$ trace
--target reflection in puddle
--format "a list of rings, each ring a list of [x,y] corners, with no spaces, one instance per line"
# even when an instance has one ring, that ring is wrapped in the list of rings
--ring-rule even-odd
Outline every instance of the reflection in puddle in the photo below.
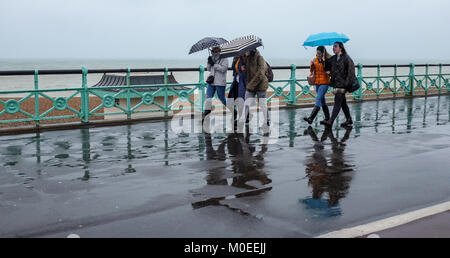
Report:
[[[301,200],[301,202],[305,205],[307,210],[311,210],[316,216],[325,217],[329,217],[341,215],[341,210],[339,207],[339,200],[347,195],[350,184],[354,174],[354,165],[350,165],[352,156],[345,155],[344,150],[345,150],[346,142],[349,138],[352,128],[346,128],[345,134],[341,140],[337,140],[334,135],[332,130],[328,129],[324,130],[320,140],[311,126],[303,133],[310,136],[314,143],[312,154],[307,158],[305,172],[308,179],[308,184],[312,189],[312,196]],[[331,142],[331,154],[325,147],[325,142],[329,138]]]
[[[389,101],[350,103],[350,108],[354,122],[353,130],[347,130],[337,127],[340,123],[338,118],[332,131],[324,131],[319,122],[322,118],[320,114],[311,129],[301,119],[311,109],[280,109],[279,139],[275,144],[268,144],[260,134],[176,134],[171,130],[170,121],[137,124],[133,125],[38,133],[34,135],[0,136],[1,185],[18,184],[25,185],[31,189],[37,181],[56,178],[60,182],[75,180],[86,182],[107,177],[131,177],[145,173],[150,174],[160,172],[155,168],[145,170],[140,168],[155,166],[178,169],[180,173],[184,173],[187,164],[195,162],[205,164],[206,168],[199,169],[196,173],[202,173],[203,186],[227,187],[240,190],[239,194],[224,194],[220,197],[208,198],[192,204],[195,209],[212,205],[227,205],[225,199],[271,194],[273,176],[268,169],[269,152],[280,154],[295,151],[298,147],[313,146],[302,156],[308,160],[299,166],[299,174],[305,173],[312,196],[300,196],[302,206],[320,216],[335,216],[341,213],[339,203],[348,193],[351,181],[355,173],[354,158],[345,151],[346,145],[352,144],[352,138],[373,134],[407,134],[426,131],[428,127],[432,127],[450,124],[450,95],[438,97],[401,99]],[[282,158],[276,161],[283,170],[283,162]]]
[[[272,183],[272,181],[264,170],[264,155],[268,149],[268,143],[263,141],[260,146],[260,150],[257,152],[257,146],[249,140],[252,136],[247,130],[247,134],[230,134],[225,138],[220,140],[219,146],[215,149],[213,145],[213,140],[210,134],[204,134],[206,160],[214,160],[223,162],[227,160],[231,162],[230,166],[225,165],[223,166],[217,165],[207,169],[206,181],[207,185],[214,185],[229,186],[244,189],[244,192],[230,196],[218,197],[192,203],[194,209],[202,208],[208,206],[223,206],[246,215],[251,215],[241,209],[235,208],[221,201],[227,199],[240,198],[260,195],[265,192],[269,191],[273,188],[263,186]],[[231,169],[232,175],[228,174]],[[268,137],[262,137],[267,140]],[[227,179],[231,176],[231,180]]]

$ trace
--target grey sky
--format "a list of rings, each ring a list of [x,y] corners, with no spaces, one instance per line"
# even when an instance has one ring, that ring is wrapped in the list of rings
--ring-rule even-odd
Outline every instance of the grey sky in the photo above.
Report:
[[[186,55],[191,45],[205,36],[220,36],[230,40],[236,37],[251,34],[261,37],[264,43],[263,54],[269,58],[309,58],[314,52],[313,48],[306,50],[300,45],[311,33],[336,31],[344,33],[352,39],[346,44],[351,55],[369,59],[431,59],[450,60],[449,44],[450,40],[450,0],[368,0],[296,1],[280,0],[268,2],[253,0],[248,1],[240,0],[215,1],[207,0],[158,0],[154,1],[136,0],[121,1],[117,0],[19,0],[10,1],[0,0],[0,58],[172,58],[203,58],[207,53],[198,53],[190,56]]]

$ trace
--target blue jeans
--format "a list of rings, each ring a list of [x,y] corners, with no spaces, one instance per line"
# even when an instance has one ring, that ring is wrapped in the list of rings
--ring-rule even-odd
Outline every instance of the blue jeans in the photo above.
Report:
[[[207,101],[205,107],[206,110],[211,110],[211,106],[212,98],[213,98],[216,91],[219,99],[224,105],[226,105],[225,90],[226,87],[225,86],[221,86],[211,85],[208,84],[207,89],[206,96],[207,94]]]
[[[315,106],[318,107],[326,106],[326,102],[325,97],[326,92],[328,91],[329,85],[316,85],[316,92],[317,94],[316,99]]]

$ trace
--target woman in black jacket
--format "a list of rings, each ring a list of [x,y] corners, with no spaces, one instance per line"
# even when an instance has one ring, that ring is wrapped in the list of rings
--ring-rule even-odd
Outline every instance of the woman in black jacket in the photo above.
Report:
[[[331,57],[325,66],[325,70],[330,72],[331,79],[330,84],[334,89],[333,91],[335,95],[334,104],[333,110],[330,119],[326,121],[322,121],[321,124],[331,127],[335,119],[340,111],[341,106],[346,118],[345,122],[340,125],[343,127],[350,126],[353,124],[349,108],[346,101],[345,94],[355,78],[355,68],[353,60],[349,57],[344,47],[343,43],[339,42],[335,42],[333,46],[333,52],[336,54],[332,57]]]

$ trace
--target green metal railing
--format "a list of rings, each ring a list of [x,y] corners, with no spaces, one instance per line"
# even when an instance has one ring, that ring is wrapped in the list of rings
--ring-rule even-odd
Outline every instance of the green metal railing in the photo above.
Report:
[[[72,118],[79,119],[82,123],[87,123],[94,117],[110,115],[126,115],[126,119],[131,119],[133,114],[156,112],[161,112],[164,117],[169,116],[169,112],[183,110],[195,110],[203,112],[205,100],[205,69],[202,65],[197,68],[174,68],[154,69],[97,69],[89,70],[84,67],[80,70],[47,70],[15,71],[0,71],[0,76],[23,76],[30,75],[34,76],[34,90],[0,90],[0,124],[23,122],[34,122],[36,126],[40,126],[41,121]],[[395,98],[402,94],[408,96],[423,95],[433,90],[439,93],[450,92],[450,73],[443,73],[443,67],[450,67],[450,64],[426,64],[416,65],[412,63],[408,65],[365,65],[359,64],[355,67],[358,81],[362,87],[350,95],[356,100],[362,100],[372,97],[382,97],[388,95]],[[297,74],[298,70],[309,70],[309,66],[300,66],[293,65],[272,67],[273,71],[286,70],[290,71],[290,77],[286,79],[275,80],[269,84],[269,95],[267,99],[268,103],[276,103],[290,105],[296,105],[302,102],[315,100],[315,92],[312,86],[308,85],[306,77],[298,78]],[[99,93],[100,88],[87,86],[87,78],[88,74],[98,74],[101,73],[126,73],[126,85],[110,87],[107,88],[120,90],[106,95]],[[39,89],[39,76],[52,75],[67,75],[70,74],[82,74],[82,86],[75,88],[47,89]],[[141,72],[156,72],[164,74],[164,83],[155,85],[130,85],[130,73],[139,73]],[[167,79],[169,72],[198,72],[198,82],[183,84],[169,84]],[[34,112],[27,112],[20,106],[24,102],[34,97]],[[48,110],[40,111],[40,98],[45,98],[54,103]],[[77,96],[80,96],[80,107],[79,111],[69,105],[69,101]],[[14,119],[5,119],[5,114],[13,114],[21,113],[26,118]],[[69,111],[69,115],[52,116],[48,115],[54,110]],[[102,103],[94,107],[89,103],[91,97],[98,97]],[[58,92],[71,93],[68,97],[50,97],[49,93],[60,93]],[[126,96],[126,106],[119,105],[115,100],[120,96]],[[382,68],[393,68],[393,75],[384,75],[380,72]],[[376,69],[376,75],[363,76],[364,69]],[[399,74],[399,68],[409,68],[409,74]],[[429,67],[438,67],[438,73],[429,73]],[[132,106],[131,99],[138,97],[140,102]],[[137,89],[156,88],[151,92],[142,92]],[[155,101],[156,96],[164,99],[163,104]],[[415,73],[419,67],[425,69],[425,73]],[[10,97],[13,94],[20,94],[20,100]],[[153,108],[142,110],[137,110],[144,105]],[[177,97],[173,102],[169,103],[169,96]],[[184,90],[178,90],[174,87],[184,87]],[[327,93],[332,92],[331,87]],[[189,97],[194,96],[194,101]],[[328,100],[333,96],[327,96]],[[111,108],[116,108],[112,112]]]

